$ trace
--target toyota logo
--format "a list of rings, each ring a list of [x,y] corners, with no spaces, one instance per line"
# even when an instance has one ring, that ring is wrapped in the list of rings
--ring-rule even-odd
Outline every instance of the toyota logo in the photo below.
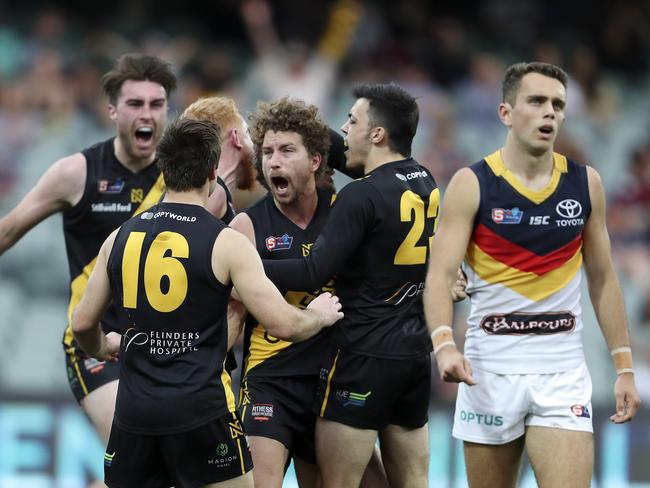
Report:
[[[558,203],[556,207],[556,212],[561,216],[565,218],[574,218],[580,215],[582,211],[582,206],[578,201],[571,199],[565,199]]]

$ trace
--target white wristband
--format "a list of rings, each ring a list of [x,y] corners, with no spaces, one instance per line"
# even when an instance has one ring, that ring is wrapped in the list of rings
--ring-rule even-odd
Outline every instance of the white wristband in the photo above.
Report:
[[[616,374],[619,375],[626,373],[636,374],[633,368],[622,368],[617,370],[616,369]]]
[[[621,353],[631,353],[631,348],[628,346],[622,346],[624,347],[619,347],[614,349],[610,351],[610,355],[613,356],[616,354]]]
[[[453,341],[446,341],[435,347],[433,351],[434,355],[436,355],[439,351],[445,347],[450,346],[456,346],[456,343]]]
[[[432,332],[430,336],[432,340],[439,334],[445,331],[447,331],[451,333],[453,333],[453,331],[451,327],[447,325],[442,325],[440,326],[439,326]]]

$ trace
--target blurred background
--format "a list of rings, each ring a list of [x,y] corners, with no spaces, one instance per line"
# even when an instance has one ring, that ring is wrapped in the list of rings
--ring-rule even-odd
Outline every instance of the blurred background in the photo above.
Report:
[[[52,3],[0,0],[0,216],[14,206],[54,161],[114,134],[100,90],[100,77],[121,53],[139,51],[155,54],[172,63],[179,77],[179,90],[170,98],[171,118],[200,96],[221,93],[235,98],[245,116],[258,102],[290,94],[316,104],[331,127],[340,128],[353,101],[350,90],[355,83],[396,81],[419,99],[421,118],[413,156],[430,169],[443,188],[456,170],[501,147],[506,133],[497,116],[503,72],[512,62],[537,60],[560,64],[569,74],[567,121],[555,149],[578,161],[592,165],[602,174],[608,199],[608,222],[615,262],[624,292],[635,353],[637,386],[645,403],[634,423],[613,427],[606,419],[614,410],[612,390],[615,377],[607,350],[585,294],[585,348],[594,383],[594,420],[597,444],[595,487],[650,487],[650,195],[650,1],[471,0],[462,1],[276,0],[194,2],[144,1],[85,2],[69,0]],[[0,487],[79,488],[103,472],[103,447],[74,401],[67,384],[61,338],[65,326],[69,279],[59,215],[40,224],[0,258]],[[450,437],[455,387],[434,380],[431,417],[431,487],[466,487],[460,445]],[[260,195],[260,191],[235,194],[239,209]],[[459,305],[456,328],[461,336],[467,304]],[[526,467],[521,486],[536,486]],[[284,486],[296,486],[291,472]]]

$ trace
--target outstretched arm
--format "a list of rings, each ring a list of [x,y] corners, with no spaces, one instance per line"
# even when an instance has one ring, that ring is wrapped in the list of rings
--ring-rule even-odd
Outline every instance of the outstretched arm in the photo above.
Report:
[[[458,270],[461,264],[471,236],[474,218],[478,208],[480,191],[477,178],[470,169],[466,168],[456,173],[450,182],[443,199],[441,220],[432,245],[423,298],[427,324],[432,339],[439,372],[442,379],[449,382],[465,382],[470,385],[474,383],[469,363],[457,349],[454,341],[451,327],[453,316],[452,290],[458,278]]]
[[[616,412],[609,418],[616,423],[622,423],[632,419],[640,406],[640,399],[635,385],[631,351],[624,302],[619,282],[612,263],[610,241],[605,222],[605,200],[603,187],[599,174],[592,168],[587,166],[589,188],[592,210],[586,225],[583,238],[583,253],[584,265],[588,281],[589,293],[597,318],[613,360],[617,375],[615,386]]]
[[[363,181],[349,183],[339,194],[331,210],[327,223],[311,250],[310,255],[302,259],[264,260],[264,269],[269,278],[281,289],[305,290],[316,289],[322,286],[338,272],[362,243],[368,231],[374,223],[374,208],[371,195],[376,190]]]
[[[22,200],[19,204],[0,220],[0,255],[15,244],[25,233],[50,215],[63,210],[77,203],[83,194],[86,177],[85,158],[80,152],[57,161],[43,174],[35,186]]]

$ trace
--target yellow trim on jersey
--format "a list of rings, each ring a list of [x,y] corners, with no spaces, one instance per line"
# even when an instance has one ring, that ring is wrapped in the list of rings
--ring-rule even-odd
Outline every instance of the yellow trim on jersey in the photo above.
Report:
[[[545,187],[539,190],[533,190],[525,186],[506,166],[502,158],[501,150],[499,150],[484,158],[487,163],[497,177],[502,177],[520,194],[536,204],[540,204],[555,192],[560,180],[561,174],[568,172],[568,163],[566,157],[558,153],[553,153],[554,165],[550,181]]]
[[[244,374],[246,374],[255,367],[274,356],[292,344],[292,342],[281,340],[269,335],[264,327],[258,323],[252,331],[248,353],[246,360],[246,365]],[[265,336],[267,336],[273,340],[273,342],[269,342]]]
[[[578,250],[573,257],[561,266],[541,275],[530,272],[526,272],[513,268],[494,259],[472,241],[469,245],[465,258],[467,262],[481,279],[492,284],[500,284],[533,301],[539,301],[551,295],[561,289],[569,283],[579,271],[582,263],[582,248]]]
[[[326,389],[323,401],[320,412],[320,417],[323,417],[327,404],[331,387],[331,380],[335,371],[338,358],[340,353],[340,349],[338,349],[332,366],[328,375]]]
[[[80,275],[77,276],[71,283],[71,296],[68,311],[68,325],[66,328],[64,338],[64,344],[71,347],[73,339],[73,334],[71,326],[73,312],[80,301],[82,297],[92,272],[96,264],[96,256],[89,264],[84,267]]]
[[[237,438],[237,444],[239,453],[240,463],[242,475],[246,473],[245,468],[243,457],[243,454],[241,444],[241,438]]]
[[[232,389],[232,385],[231,378],[229,374],[225,369],[225,360],[224,362],[224,368],[221,375],[221,382],[224,389],[224,392],[229,412],[233,413],[236,409],[235,397]]]
[[[157,203],[160,199],[165,190],[165,186],[164,179],[162,173],[161,173],[156,181],[151,188],[148,193],[139,206],[135,211],[131,217],[135,216],[148,209]]]

